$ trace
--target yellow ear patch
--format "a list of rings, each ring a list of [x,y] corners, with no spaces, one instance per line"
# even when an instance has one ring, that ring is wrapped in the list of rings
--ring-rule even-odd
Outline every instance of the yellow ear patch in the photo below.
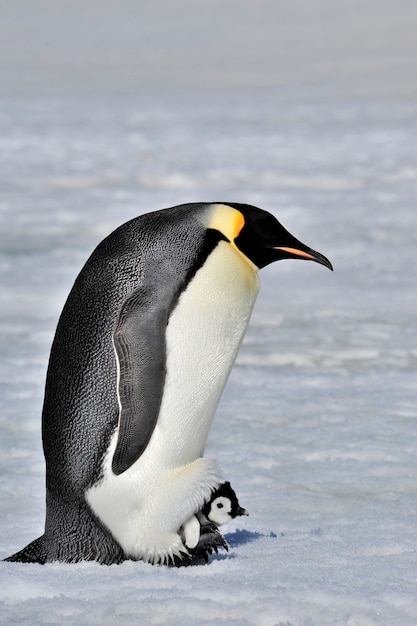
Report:
[[[213,229],[215,229],[223,233],[232,243],[239,234],[245,223],[244,217],[240,211],[228,205],[222,204],[213,204],[207,227]]]

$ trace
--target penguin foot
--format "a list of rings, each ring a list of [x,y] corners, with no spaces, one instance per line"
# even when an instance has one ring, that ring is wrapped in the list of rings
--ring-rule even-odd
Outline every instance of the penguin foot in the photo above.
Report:
[[[224,538],[219,531],[217,526],[213,523],[208,523],[201,527],[200,539],[196,547],[189,552],[198,552],[203,550],[211,554],[213,551],[217,553],[219,547],[223,548],[228,552],[228,545]]]

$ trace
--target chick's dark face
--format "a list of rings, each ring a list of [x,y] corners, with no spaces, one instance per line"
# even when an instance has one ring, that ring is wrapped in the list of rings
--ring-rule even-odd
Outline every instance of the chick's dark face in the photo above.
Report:
[[[244,218],[244,224],[234,242],[241,252],[255,264],[260,269],[275,261],[283,259],[301,259],[314,261],[323,265],[332,270],[332,266],[329,260],[322,254],[310,248],[298,240],[286,230],[272,214],[257,208],[247,205],[232,204],[232,206],[241,212]]]

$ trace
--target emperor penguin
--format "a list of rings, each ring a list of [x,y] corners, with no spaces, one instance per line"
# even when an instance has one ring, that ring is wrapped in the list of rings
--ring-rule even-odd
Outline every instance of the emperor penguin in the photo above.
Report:
[[[250,205],[218,202],[186,204],[142,215],[120,226],[99,244],[78,275],[60,316],[50,355],[46,381],[42,420],[42,434],[46,468],[46,518],[44,534],[7,560],[42,563],[54,561],[75,562],[92,559],[108,565],[130,559],[162,564],[188,555],[180,530],[187,520],[201,510],[224,480],[215,461],[203,456],[212,419],[244,335],[258,291],[258,270],[279,259],[301,259],[314,261],[332,269],[329,259],[298,241],[270,213]]]

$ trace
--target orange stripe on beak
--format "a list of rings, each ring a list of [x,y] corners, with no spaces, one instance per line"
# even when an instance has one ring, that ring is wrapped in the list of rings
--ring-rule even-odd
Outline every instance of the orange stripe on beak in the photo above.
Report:
[[[289,253],[295,256],[297,256],[307,258],[313,260],[318,260],[314,256],[306,252],[296,249],[297,248],[286,247],[276,246],[278,247],[274,247],[274,249],[281,250]]]

